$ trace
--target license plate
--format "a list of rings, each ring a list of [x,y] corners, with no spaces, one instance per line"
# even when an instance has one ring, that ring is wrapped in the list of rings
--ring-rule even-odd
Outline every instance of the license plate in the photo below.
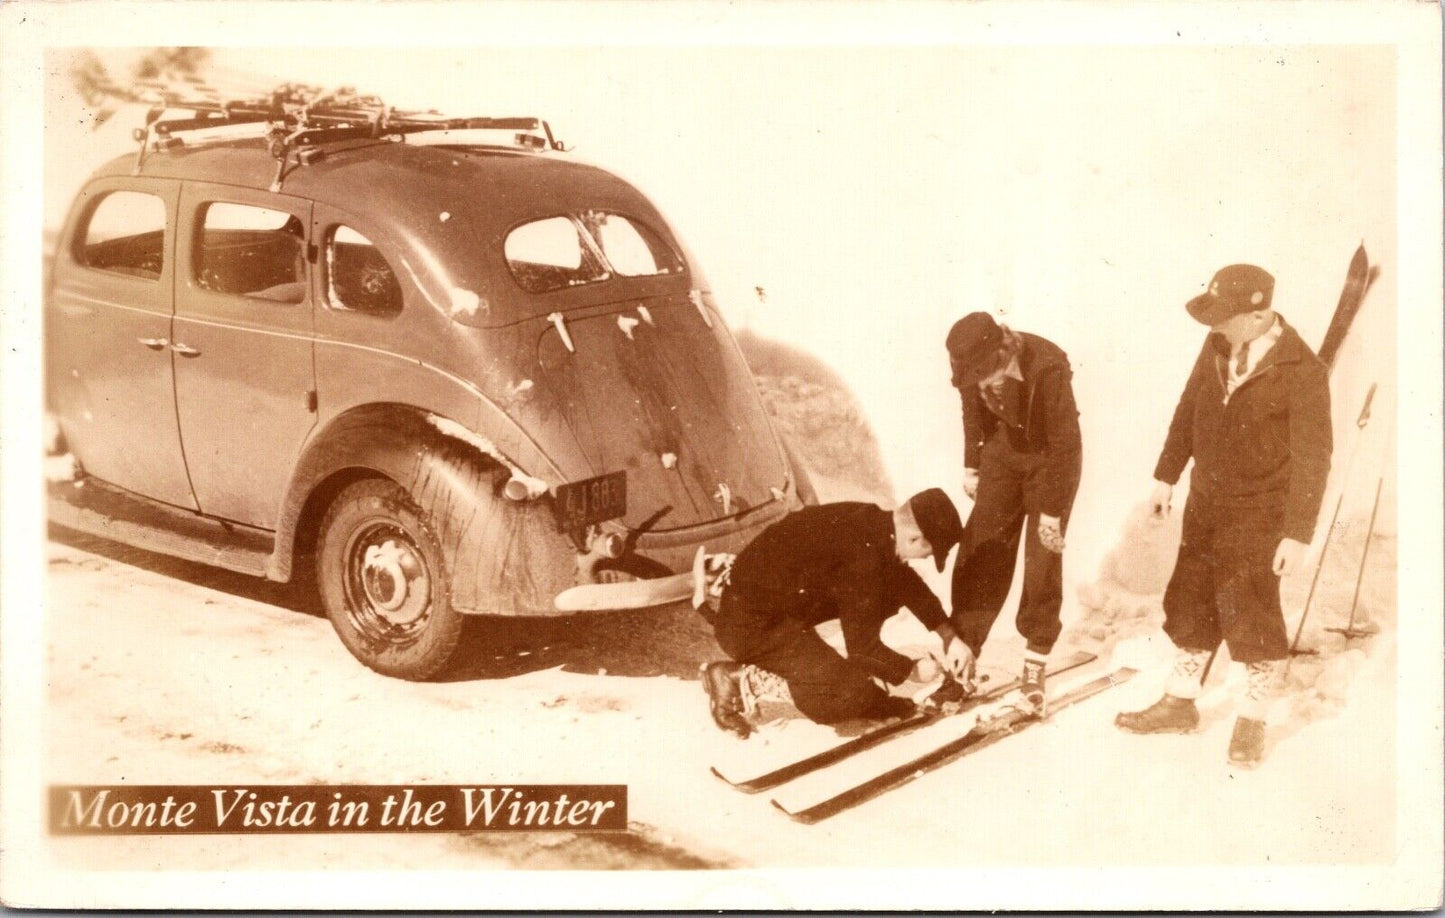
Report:
[[[557,487],[554,496],[553,504],[559,526],[563,531],[576,532],[590,525],[621,517],[626,514],[626,472],[618,471],[586,480],[564,484]]]

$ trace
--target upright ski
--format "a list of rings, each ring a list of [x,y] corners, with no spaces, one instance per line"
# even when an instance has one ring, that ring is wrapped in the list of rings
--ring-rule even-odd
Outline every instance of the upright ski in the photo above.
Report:
[[[991,745],[1008,736],[1045,721],[1025,718],[1021,712],[1003,712],[980,723],[967,733],[907,762],[840,791],[823,797],[781,794],[772,800],[773,805],[801,823],[814,823],[872,799],[887,791],[908,783],[927,772]],[[1094,696],[1133,677],[1138,671],[1125,667],[1075,687],[1050,700],[1048,707],[1052,713]]]
[[[1354,320],[1370,287],[1378,276],[1380,268],[1370,266],[1363,242],[1357,249],[1351,261],[1338,303],[1317,354],[1319,358],[1326,366],[1331,368],[1352,326]]]
[[[717,766],[712,767],[712,773],[734,787],[747,793],[755,793],[772,788],[840,761],[878,745],[884,741],[910,732],[945,716],[937,712],[921,712],[910,717],[874,728],[858,736],[828,748],[760,774],[744,775],[733,774]],[[1019,686],[1019,678],[1014,678],[972,698],[963,711],[985,702],[997,699]],[[1095,654],[1080,651],[1072,654],[1049,669],[1051,674],[1063,673],[1088,664],[1097,658]]]

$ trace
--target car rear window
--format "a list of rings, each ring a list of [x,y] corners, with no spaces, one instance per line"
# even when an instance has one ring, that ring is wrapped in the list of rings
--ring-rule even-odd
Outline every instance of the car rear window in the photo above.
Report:
[[[600,211],[587,211],[576,215],[548,217],[523,224],[511,230],[504,244],[504,253],[514,278],[527,292],[538,293],[604,281],[614,276],[631,277],[681,273],[684,265],[682,259],[655,231],[643,224],[621,215]]]
[[[575,222],[569,217],[557,216],[530,222],[514,228],[505,239],[504,250],[509,268],[519,284],[528,292],[539,293],[604,280],[609,275],[593,247],[584,241]]]
[[[75,253],[78,260],[87,267],[153,280],[160,278],[164,263],[164,243],[166,220],[166,206],[162,199],[152,194],[132,191],[115,191],[104,196],[91,212],[81,243]]]
[[[683,267],[681,258],[649,227],[620,215],[598,211],[591,211],[581,215],[582,223],[597,244],[607,262],[619,276],[644,276],[680,273]]]
[[[305,297],[305,230],[300,219],[289,213],[251,205],[222,202],[205,204],[194,260],[196,282],[201,288],[219,293],[244,296],[283,303],[301,303]]]
[[[384,317],[399,314],[403,304],[402,289],[390,264],[368,237],[345,225],[337,225],[329,234],[326,251],[328,305],[334,309]]]

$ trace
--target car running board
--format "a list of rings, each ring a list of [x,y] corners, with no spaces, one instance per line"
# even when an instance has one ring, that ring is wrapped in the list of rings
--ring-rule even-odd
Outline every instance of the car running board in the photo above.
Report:
[[[87,477],[79,482],[59,482],[48,485],[49,521],[74,530],[148,550],[251,575],[266,577],[274,548],[274,534],[263,530],[222,522],[185,509],[177,508],[111,487]]]

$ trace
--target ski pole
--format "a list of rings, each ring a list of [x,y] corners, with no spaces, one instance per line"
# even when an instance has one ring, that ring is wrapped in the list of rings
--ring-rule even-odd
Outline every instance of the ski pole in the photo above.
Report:
[[[1206,683],[1211,670],[1219,651],[1219,647],[1217,646],[1211,653],[1201,673],[1200,682],[1201,688]]]
[[[1354,463],[1364,437],[1361,433],[1352,445],[1341,479],[1341,489],[1327,530],[1318,561],[1304,605],[1303,610],[1289,649],[1290,658],[1295,655],[1330,546],[1335,534],[1335,529],[1349,483]],[[1357,429],[1363,431],[1371,419],[1371,409],[1373,398],[1377,390],[1377,383],[1372,383],[1366,395],[1359,415],[1356,422]],[[1286,671],[1287,676],[1289,663],[1287,658]]]
[[[1394,433],[1398,417],[1397,413],[1391,415],[1391,422],[1386,435],[1374,501],[1363,547],[1349,617],[1349,623],[1346,629],[1331,628],[1326,629],[1338,633],[1343,633],[1348,639],[1372,632],[1355,632],[1354,621],[1362,585],[1363,577],[1377,520],[1378,510],[1385,478],[1388,472],[1388,464],[1394,452]]]
[[[1342,485],[1342,491],[1336,503],[1311,583],[1304,605],[1302,613],[1291,642],[1284,669],[1284,677],[1287,678],[1291,661],[1296,654],[1298,645],[1325,562],[1343,501],[1344,493]]]
[[[1366,564],[1373,535],[1384,477],[1383,473],[1378,480],[1372,512],[1366,535],[1359,567],[1347,626],[1344,630],[1330,629],[1344,635],[1347,640],[1360,635],[1354,631],[1354,620],[1362,585]]]

